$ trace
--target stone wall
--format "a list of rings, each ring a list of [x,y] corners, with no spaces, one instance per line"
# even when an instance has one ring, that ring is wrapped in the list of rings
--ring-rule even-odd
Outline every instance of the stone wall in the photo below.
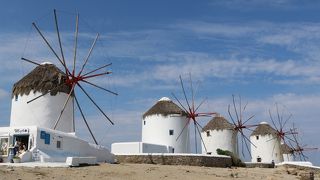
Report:
[[[252,162],[248,163],[246,161],[245,165],[246,163],[246,168],[273,168],[276,166],[274,164],[270,163],[250,163]]]
[[[183,165],[196,166],[217,167],[231,167],[232,161],[230,157],[224,156],[226,157],[204,156],[180,155],[155,155],[147,154],[145,155],[116,155],[116,161],[119,163],[127,163],[148,164],[152,164],[173,165]]]

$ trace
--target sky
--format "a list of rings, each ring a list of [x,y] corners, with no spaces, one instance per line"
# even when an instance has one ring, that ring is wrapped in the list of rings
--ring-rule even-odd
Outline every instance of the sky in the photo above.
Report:
[[[244,118],[256,115],[248,124],[258,124],[263,121],[271,123],[268,111],[274,110],[276,102],[282,108],[284,118],[293,114],[285,128],[289,129],[294,124],[298,128],[301,144],[311,147],[320,147],[319,135],[320,83],[320,17],[318,13],[320,9],[320,3],[315,1],[281,0],[236,0],[224,1],[212,0],[192,1],[186,0],[162,1],[148,0],[132,1],[128,0],[66,1],[59,0],[51,1],[12,1],[2,2],[0,9],[0,75],[0,126],[10,125],[11,91],[13,84],[33,69],[33,65],[20,60],[21,57],[30,58],[39,62],[50,61],[62,67],[43,42],[31,24],[35,21],[56,50],[58,46],[53,18],[53,9],[57,9],[62,40],[68,65],[71,69],[73,54],[73,41],[76,13],[80,13],[79,28],[79,39],[77,67],[79,69],[96,34],[101,34],[86,68],[90,70],[108,63],[113,65],[106,69],[112,71],[112,75],[93,79],[93,82],[120,94],[115,96],[95,88],[85,87],[96,101],[115,123],[113,126],[105,120],[86,97],[77,90],[78,96],[99,143],[109,147],[112,142],[141,141],[141,123],[142,115],[163,96],[171,98],[173,93],[183,100],[179,79],[181,74],[190,98],[189,73],[196,88],[195,102],[199,104],[203,99],[208,98],[199,110],[203,112],[217,112],[230,120],[227,106],[232,103],[232,95],[241,96],[243,103],[248,103]],[[78,135],[83,138],[92,141],[78,112],[76,118]],[[320,151],[311,151],[305,153],[314,164],[320,165]],[[198,123],[204,125],[211,119],[201,118]],[[195,139],[191,138],[191,145]],[[245,133],[250,136],[250,131]]]

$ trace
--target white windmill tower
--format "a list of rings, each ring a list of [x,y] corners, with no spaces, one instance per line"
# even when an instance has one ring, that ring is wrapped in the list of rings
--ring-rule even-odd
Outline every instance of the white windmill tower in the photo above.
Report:
[[[173,147],[173,153],[189,153],[189,130],[187,129],[183,130],[184,126],[188,121],[187,117],[186,112],[174,103],[168,97],[163,97],[143,115],[142,124],[142,142],[145,143],[164,145]],[[182,132],[180,136],[179,135],[180,132]]]
[[[229,123],[224,117],[220,116],[217,116],[210,120],[207,124],[202,130],[202,135],[203,141],[206,146],[207,152],[206,152],[203,143],[202,146],[202,154],[206,154],[217,155],[216,151],[218,148],[223,150],[227,150],[236,154],[237,134],[234,128],[233,124]]]
[[[279,163],[283,161],[283,157],[281,151],[280,139],[279,139],[277,135],[277,131],[270,126],[267,122],[261,122],[257,127],[252,133],[250,136],[250,140],[255,146],[251,145],[252,162],[257,163],[257,162],[268,163],[274,162],[275,163]]]
[[[37,126],[52,129],[64,103],[70,93],[71,89],[68,85],[64,83],[66,76],[63,72],[54,65],[50,63],[42,63],[16,83],[13,85],[11,114],[10,125],[11,127],[28,126]],[[74,132],[73,103],[74,94],[72,94],[71,99],[67,104],[63,114],[62,115],[59,123],[55,129],[66,132]],[[48,93],[48,95],[41,98],[36,98],[46,93]]]

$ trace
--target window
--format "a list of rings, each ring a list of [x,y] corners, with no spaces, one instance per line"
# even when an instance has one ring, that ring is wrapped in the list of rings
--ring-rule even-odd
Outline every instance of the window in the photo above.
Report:
[[[15,95],[15,101],[18,101],[18,95]]]
[[[146,125],[146,121],[144,119],[143,124]]]
[[[211,155],[213,153],[211,152],[207,152],[207,155]]]
[[[208,137],[210,136],[210,131],[206,131],[207,138]]]
[[[261,162],[262,160],[259,156],[257,159],[257,162]]]
[[[56,143],[58,149],[61,149],[61,141],[57,141],[57,145]]]
[[[259,136],[256,136],[256,140],[259,140]]]
[[[174,135],[174,130],[169,130],[169,135],[171,135],[169,136]]]

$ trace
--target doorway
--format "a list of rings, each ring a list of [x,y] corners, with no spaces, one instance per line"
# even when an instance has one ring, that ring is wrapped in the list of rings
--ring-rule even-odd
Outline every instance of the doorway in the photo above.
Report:
[[[20,144],[25,146],[27,151],[28,149],[29,151],[29,134],[27,135],[14,135],[13,138],[14,136],[13,140],[13,144],[16,144],[16,142],[19,142]]]

